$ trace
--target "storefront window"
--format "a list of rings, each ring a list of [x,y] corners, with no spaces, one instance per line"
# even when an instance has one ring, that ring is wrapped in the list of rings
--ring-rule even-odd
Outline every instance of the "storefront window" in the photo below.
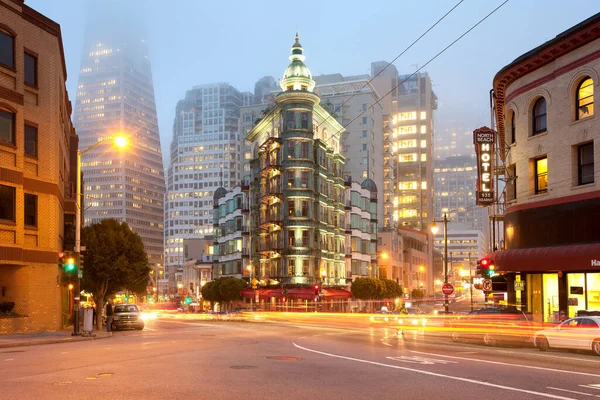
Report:
[[[568,317],[571,318],[577,316],[577,311],[586,309],[585,298],[585,274],[581,273],[572,273],[567,275],[567,291]]]
[[[594,311],[600,311],[600,273],[588,273],[586,279],[587,277],[587,291],[588,301],[587,310]]]
[[[552,322],[557,323],[560,321],[559,314],[559,307],[558,284],[558,274],[543,274],[543,285],[544,307],[544,322]]]
[[[544,321],[544,316],[542,296],[542,274],[528,274],[526,277],[526,283],[525,287],[527,295],[527,312],[532,315],[533,321],[538,322]]]

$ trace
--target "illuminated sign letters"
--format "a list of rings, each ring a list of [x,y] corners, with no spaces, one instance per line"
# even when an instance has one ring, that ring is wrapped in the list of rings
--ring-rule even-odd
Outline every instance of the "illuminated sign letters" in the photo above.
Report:
[[[494,145],[496,132],[486,127],[474,130],[474,143],[477,156],[478,177],[477,188],[477,197],[476,201],[478,205],[484,206],[488,206],[492,204],[494,199],[494,189],[493,185],[494,171]]]

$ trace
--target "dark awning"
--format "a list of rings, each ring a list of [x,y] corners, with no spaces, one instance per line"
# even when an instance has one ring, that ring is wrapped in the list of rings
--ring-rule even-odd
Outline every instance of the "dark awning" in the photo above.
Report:
[[[589,270],[600,271],[600,243],[595,243],[591,244],[542,247],[504,250],[495,252],[487,256],[493,259],[497,271],[505,272],[550,271],[580,271]],[[598,262],[598,266],[594,265]]]

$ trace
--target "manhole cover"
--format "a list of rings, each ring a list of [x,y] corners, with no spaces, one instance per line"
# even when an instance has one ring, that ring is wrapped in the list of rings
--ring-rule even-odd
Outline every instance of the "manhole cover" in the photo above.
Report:
[[[256,366],[248,365],[236,365],[234,366],[230,366],[231,369],[254,369],[258,368]]]
[[[15,353],[26,352],[23,350],[14,350],[12,351],[6,351],[2,352],[2,354]]]
[[[284,356],[267,356],[266,359],[278,360],[289,361],[297,361],[302,360],[302,357]]]

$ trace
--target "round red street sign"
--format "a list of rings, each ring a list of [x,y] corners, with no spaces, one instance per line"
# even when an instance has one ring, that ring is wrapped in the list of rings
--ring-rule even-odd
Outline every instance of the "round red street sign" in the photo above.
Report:
[[[446,283],[442,285],[442,290],[443,294],[447,295],[451,295],[453,293],[454,289],[452,285],[448,283]]]

